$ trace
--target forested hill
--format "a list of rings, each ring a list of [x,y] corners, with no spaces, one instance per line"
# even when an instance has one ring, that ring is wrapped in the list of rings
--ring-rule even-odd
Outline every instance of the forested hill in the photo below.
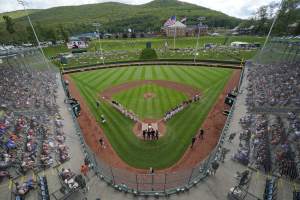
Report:
[[[231,28],[239,24],[241,20],[237,18],[231,17],[223,13],[199,6],[175,0],[155,0],[149,3],[141,5],[130,5],[112,2],[106,3],[92,4],[76,6],[68,6],[49,8],[51,9],[37,10],[29,15],[32,20],[41,34],[44,39],[51,39],[55,33],[55,37],[60,37],[60,34],[56,34],[62,31],[67,31],[69,34],[94,30],[91,24],[94,22],[98,22],[102,24],[102,31],[111,32],[121,32],[129,28],[133,29],[136,31],[159,31],[162,25],[170,16],[175,15],[179,18],[187,17],[187,24],[195,24],[197,17],[202,16],[206,17],[205,23],[211,26],[218,27],[222,26]],[[26,17],[20,15],[20,17],[14,17],[13,21],[16,32],[10,35],[8,33],[5,29],[3,21],[0,21],[0,40],[26,40],[30,34]],[[14,11],[6,14],[9,15],[14,15]],[[5,15],[5,12],[0,15]]]

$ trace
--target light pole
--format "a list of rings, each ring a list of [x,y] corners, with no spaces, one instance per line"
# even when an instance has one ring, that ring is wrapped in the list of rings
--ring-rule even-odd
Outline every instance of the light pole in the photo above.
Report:
[[[102,48],[100,37],[99,28],[101,25],[100,23],[93,23],[94,28],[95,27],[97,32],[99,45],[101,57],[100,58],[102,61],[103,66],[105,64],[104,59]]]
[[[200,28],[202,25],[202,21],[203,21],[207,18],[203,17],[198,17],[197,20],[199,21],[198,26],[198,30],[197,39],[194,55],[194,64],[196,61],[196,57],[199,55],[198,50],[199,42],[200,32]]]

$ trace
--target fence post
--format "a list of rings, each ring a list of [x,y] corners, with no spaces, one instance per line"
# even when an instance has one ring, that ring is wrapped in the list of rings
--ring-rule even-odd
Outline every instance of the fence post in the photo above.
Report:
[[[165,173],[165,178],[164,187],[164,191],[166,191],[166,187],[167,177],[167,173]]]
[[[115,180],[113,172],[111,165],[110,168],[112,179],[112,183],[115,184]]]
[[[96,159],[95,153],[91,154],[93,155],[93,160],[94,162],[93,163],[94,167],[93,165],[94,169],[93,167],[94,171],[96,171],[97,177],[100,172],[100,169],[99,169],[97,160]]]
[[[136,175],[136,179],[137,191],[139,190],[138,177],[137,173]]]
[[[154,186],[154,175],[156,174],[152,173],[151,176],[152,181],[151,179],[152,183],[151,184],[152,186],[152,191],[154,191],[153,184]]]
[[[192,178],[193,173],[195,169],[196,168],[192,168],[190,176],[188,180],[188,185],[189,185]]]

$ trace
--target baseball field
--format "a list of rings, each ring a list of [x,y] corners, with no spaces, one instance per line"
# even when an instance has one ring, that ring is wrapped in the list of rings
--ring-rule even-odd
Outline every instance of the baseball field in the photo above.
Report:
[[[122,160],[130,166],[135,168],[146,169],[150,167],[157,169],[163,169],[171,166],[178,162],[183,155],[190,146],[192,137],[196,134],[228,82],[234,73],[234,69],[199,67],[177,66],[137,66],[131,67],[104,69],[93,71],[76,73],[67,75],[71,82],[78,91],[84,102],[88,107],[89,112],[93,115],[112,148]],[[119,101],[126,109],[135,113],[141,120],[148,119],[159,119],[163,117],[165,112],[189,98],[189,92],[186,92],[184,88],[191,88],[191,90],[198,91],[200,95],[200,101],[191,103],[187,108],[177,114],[165,123],[165,134],[157,140],[150,141],[139,138],[134,134],[133,129],[135,122],[128,118],[118,111],[107,101],[103,99],[102,93],[106,91],[115,91],[110,94],[111,100]],[[167,81],[174,85],[182,85],[177,89],[157,82]],[[95,133],[86,133],[91,134],[95,141],[99,138],[95,129]],[[104,115],[106,122],[101,124],[100,119],[100,115]],[[135,83],[133,87],[120,87],[129,83]],[[100,101],[100,105],[98,108],[95,101]],[[123,89],[113,90],[118,87]],[[211,134],[208,131],[207,138]],[[83,132],[86,132],[82,126]]]

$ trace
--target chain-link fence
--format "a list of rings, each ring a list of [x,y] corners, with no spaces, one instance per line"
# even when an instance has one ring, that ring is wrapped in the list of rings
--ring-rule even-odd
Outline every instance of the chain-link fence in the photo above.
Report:
[[[0,56],[1,62],[0,62],[2,81],[1,87],[0,102],[2,107],[16,113],[21,113],[33,115],[35,113],[43,113],[52,115],[57,112],[57,107],[55,103],[55,91],[57,87],[57,68],[53,66],[50,62],[44,59],[40,51],[35,48],[28,48],[24,49],[18,49],[3,51],[1,51]]]

